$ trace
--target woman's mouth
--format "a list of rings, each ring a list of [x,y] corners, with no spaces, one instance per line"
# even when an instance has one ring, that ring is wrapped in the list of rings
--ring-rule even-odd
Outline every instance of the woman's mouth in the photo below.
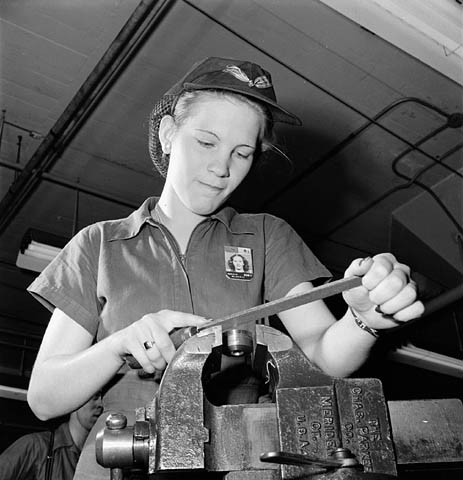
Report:
[[[214,193],[218,193],[222,191],[225,187],[208,183],[201,181],[198,182],[205,188],[205,189]]]

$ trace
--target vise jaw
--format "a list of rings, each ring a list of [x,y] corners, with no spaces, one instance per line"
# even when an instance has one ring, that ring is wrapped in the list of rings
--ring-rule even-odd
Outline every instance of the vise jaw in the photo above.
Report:
[[[157,478],[169,478],[245,480],[346,479],[397,479],[397,458],[394,448],[388,409],[379,379],[335,379],[326,375],[313,365],[289,337],[270,327],[256,324],[254,335],[255,346],[250,356],[253,371],[268,383],[272,402],[229,405],[215,405],[209,401],[204,387],[221,366],[223,336],[221,326],[216,326],[202,331],[182,344],[165,371],[158,390],[150,404],[137,410],[137,420],[133,426],[128,426],[117,415],[108,417],[106,428],[97,434],[96,453],[98,462],[111,470],[112,480],[122,479],[125,470],[134,467]]]

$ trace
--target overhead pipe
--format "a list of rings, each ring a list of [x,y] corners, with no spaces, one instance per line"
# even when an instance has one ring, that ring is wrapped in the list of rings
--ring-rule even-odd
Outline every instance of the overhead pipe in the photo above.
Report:
[[[451,289],[429,300],[424,302],[425,310],[423,316],[427,316],[432,314],[453,304],[454,303],[463,299],[463,283]]]
[[[431,316],[437,312],[449,307],[455,303],[463,300],[463,283],[461,283],[456,286],[432,298],[423,301],[424,311],[421,316],[405,322],[402,322],[388,331],[389,334],[398,332],[420,322],[423,318]]]
[[[350,223],[396,192],[410,187],[416,185],[426,189],[426,186],[417,182],[418,178],[434,166],[432,164],[422,168],[413,178],[408,178],[407,182],[391,188],[375,199],[359,209],[353,214],[332,228],[328,231],[321,233],[316,233],[306,230],[302,226],[297,230],[313,237],[314,241],[328,241],[346,246],[346,247],[359,250],[359,249],[351,245],[344,244],[337,240],[330,238],[334,233]],[[434,193],[431,188],[426,191],[431,194],[440,207],[456,227],[458,231],[462,231],[462,227],[458,223],[450,212],[440,199]],[[463,148],[463,143],[460,143],[441,155],[440,162],[452,155],[458,150]],[[404,156],[400,154],[394,161],[399,160]],[[374,252],[368,252],[370,255]]]
[[[431,164],[422,168],[413,178],[408,177],[402,174],[396,169],[397,161],[404,157],[405,154],[400,154],[393,162],[393,170],[395,174],[407,180],[407,182],[393,187],[359,209],[345,220],[331,228],[330,230],[323,233],[322,237],[329,237],[339,230],[353,221],[396,192],[411,187],[415,185],[420,187],[428,192],[438,204],[450,220],[455,226],[457,230],[463,233],[462,227],[432,189],[421,183],[417,179],[435,165]],[[440,156],[440,161],[444,160],[463,148],[463,141]],[[410,149],[409,149],[404,153],[409,153]],[[456,176],[462,176],[460,174]]]
[[[437,130],[442,131],[448,128],[459,128],[463,119],[463,114],[459,113],[448,114],[444,112],[436,106],[416,97],[404,97],[393,102],[378,113],[355,131],[347,135],[346,137],[318,159],[300,172],[298,176],[290,181],[271,195],[260,206],[265,207],[274,202],[280,197],[299,184],[307,177],[329,160],[333,158],[342,150],[359,137],[359,135],[374,125],[390,133],[392,132],[379,123],[380,119],[392,110],[401,105],[409,102],[418,104],[428,108],[436,112],[445,117],[446,123]],[[422,154],[433,162],[433,165],[439,165],[458,176],[462,177],[461,173],[442,162],[442,158],[436,158],[420,148],[420,145],[424,143],[424,140],[416,143],[409,142],[397,134],[395,137],[407,144],[408,148],[400,155],[400,158],[406,154],[415,151]],[[429,138],[424,139],[429,141]]]
[[[0,233],[2,233],[25,203],[29,195],[37,188],[44,174],[52,167],[63,151],[80,129],[84,121],[103,98],[109,87],[113,83],[147,37],[153,27],[159,24],[176,0],[142,0],[117,36],[64,111],[19,175],[12,183],[8,191],[0,203]]]
[[[463,361],[454,357],[441,354],[414,346],[412,343],[408,342],[407,344],[399,347],[389,353],[388,358],[395,361],[432,371],[449,375],[459,378],[463,378]],[[405,328],[425,317],[433,314],[463,299],[463,284],[461,284],[423,303],[425,308],[422,316],[405,323],[401,326],[392,329],[392,332]]]

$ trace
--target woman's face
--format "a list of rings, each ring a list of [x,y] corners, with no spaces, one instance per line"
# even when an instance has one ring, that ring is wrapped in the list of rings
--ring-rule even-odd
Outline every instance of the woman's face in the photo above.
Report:
[[[242,257],[238,255],[235,255],[232,260],[235,270],[236,271],[243,271],[244,267],[244,262]]]
[[[246,176],[252,164],[254,151],[264,126],[264,119],[254,108],[239,100],[206,96],[192,106],[189,116],[178,126],[168,116],[166,137],[170,143],[170,159],[166,182],[175,192],[177,196],[186,208],[198,215],[208,215],[217,210],[227,199]]]

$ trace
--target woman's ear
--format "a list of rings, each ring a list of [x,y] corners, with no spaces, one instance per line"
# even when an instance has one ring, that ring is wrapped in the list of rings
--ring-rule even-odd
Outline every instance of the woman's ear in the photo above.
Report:
[[[160,121],[159,130],[159,138],[162,148],[164,154],[170,154],[171,148],[171,144],[176,127],[173,117],[169,115],[165,115]]]

